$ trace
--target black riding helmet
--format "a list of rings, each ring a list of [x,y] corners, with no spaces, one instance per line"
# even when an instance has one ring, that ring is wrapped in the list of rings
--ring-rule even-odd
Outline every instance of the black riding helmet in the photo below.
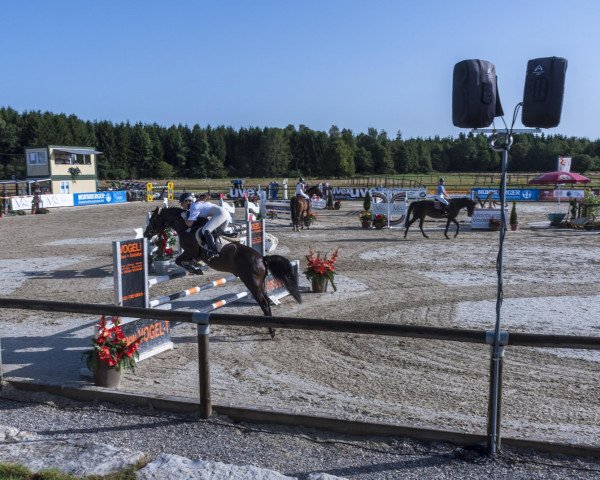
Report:
[[[440,178],[439,181],[439,183],[444,183],[445,182],[444,178]]]
[[[185,193],[182,193],[179,198],[179,203],[182,204],[186,201],[189,200],[193,201],[194,200],[194,196],[193,193],[189,192]]]

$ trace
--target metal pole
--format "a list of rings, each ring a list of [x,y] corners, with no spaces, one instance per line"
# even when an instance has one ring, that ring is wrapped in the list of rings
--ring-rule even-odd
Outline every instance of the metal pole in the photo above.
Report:
[[[210,389],[209,358],[208,359],[209,345],[209,328],[208,324],[198,324],[198,357],[199,379],[199,388],[200,414],[201,418],[206,419],[210,417],[212,412]]]
[[[502,277],[503,271],[503,243],[506,230],[506,216],[505,212],[506,194],[506,174],[508,162],[508,153],[511,141],[511,137],[507,134],[505,138],[506,143],[503,145],[502,156],[502,169],[500,189],[501,217],[501,225],[499,235],[499,250],[497,262],[498,286],[498,292],[496,304],[496,320],[491,358],[491,383],[490,414],[488,431],[489,435],[488,442],[488,449],[491,454],[496,454],[499,443],[499,402],[500,404],[499,394],[501,390],[500,366],[502,349],[500,343],[500,331],[501,309],[503,297],[503,281]]]

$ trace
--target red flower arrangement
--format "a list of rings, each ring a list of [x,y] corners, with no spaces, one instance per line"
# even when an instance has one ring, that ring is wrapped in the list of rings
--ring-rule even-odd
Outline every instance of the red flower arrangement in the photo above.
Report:
[[[89,369],[93,370],[98,367],[99,362],[104,362],[110,367],[120,371],[124,368],[128,368],[134,370],[139,354],[138,349],[143,337],[143,336],[130,340],[123,334],[119,317],[112,317],[111,326],[109,326],[105,316],[102,316],[98,324],[98,333],[96,338],[92,342],[93,349],[84,353],[83,356],[86,357],[86,363]]]
[[[306,269],[303,271],[306,277],[310,282],[314,278],[321,277],[325,277],[329,279],[334,290],[334,291],[338,291],[334,282],[335,272],[336,274],[335,265],[338,258],[338,254],[339,246],[331,254],[330,258],[328,258],[328,254],[321,256],[320,252],[315,255],[311,248],[309,248],[309,253],[306,257],[307,261],[308,261]]]
[[[154,260],[164,261],[172,259],[174,251],[173,248],[176,243],[175,232],[171,228],[167,228],[160,232],[156,245],[158,249],[154,256]]]

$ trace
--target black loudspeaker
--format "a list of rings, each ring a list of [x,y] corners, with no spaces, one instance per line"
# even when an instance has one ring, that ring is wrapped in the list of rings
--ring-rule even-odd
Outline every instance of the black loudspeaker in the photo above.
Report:
[[[567,60],[559,57],[536,58],[528,61],[523,99],[522,114],[522,124],[528,127],[547,128],[556,127],[560,122],[564,91],[564,87],[567,64]]]
[[[454,126],[465,128],[481,128],[489,126],[493,121],[494,117],[503,115],[497,88],[497,79],[494,65],[489,61],[474,59],[472,60],[463,60],[455,65],[453,75],[452,113]]]

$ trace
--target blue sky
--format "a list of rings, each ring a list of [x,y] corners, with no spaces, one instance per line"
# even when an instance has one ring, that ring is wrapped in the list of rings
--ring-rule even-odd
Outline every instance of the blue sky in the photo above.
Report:
[[[400,130],[404,138],[456,135],[462,130],[453,127],[451,119],[452,68],[456,62],[470,58],[487,59],[496,65],[500,93],[508,123],[515,105],[522,99],[527,60],[538,57],[561,56],[569,60],[561,124],[548,132],[599,139],[600,131],[596,121],[600,107],[599,27],[600,3],[596,0],[528,0],[499,2],[428,0],[419,1],[295,0],[166,1],[0,0],[0,106],[78,115],[79,119],[151,123],[248,127],[286,127],[289,123],[327,131],[332,124],[363,133],[370,127],[386,130],[391,138]]]

